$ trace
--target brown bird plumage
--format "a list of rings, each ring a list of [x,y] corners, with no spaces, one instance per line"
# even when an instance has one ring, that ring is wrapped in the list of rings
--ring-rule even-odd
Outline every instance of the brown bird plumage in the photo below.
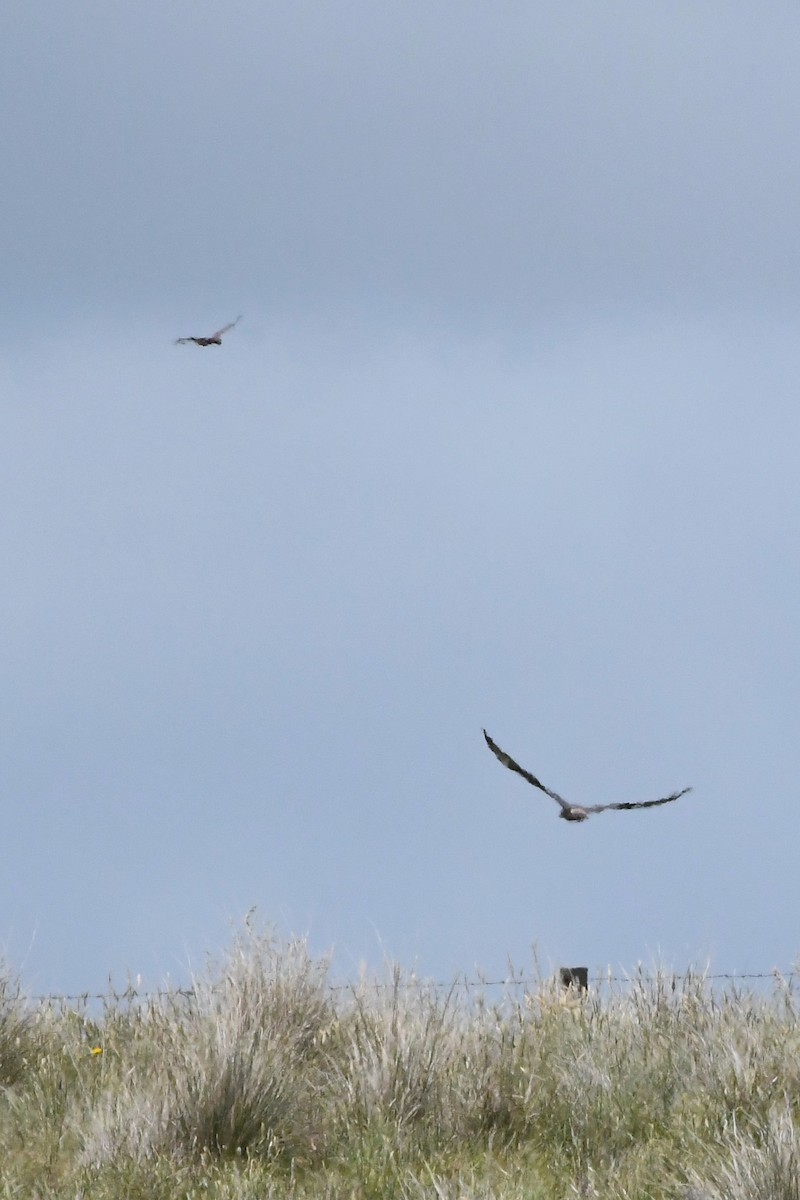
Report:
[[[226,325],[208,337],[182,337],[175,340],[174,344],[182,344],[191,342],[199,346],[221,345],[223,336],[237,324],[242,318],[240,314],[235,321]]]
[[[642,802],[623,802],[589,806],[578,806],[570,804],[557,793],[546,787],[532,774],[523,768],[506,753],[498,747],[484,729],[484,737],[488,746],[500,763],[520,775],[527,781],[557,802],[561,809],[559,816],[568,821],[578,822],[585,821],[590,814],[597,813],[612,809],[617,810],[628,810],[653,807],[673,802],[693,789],[688,787],[660,799]]]

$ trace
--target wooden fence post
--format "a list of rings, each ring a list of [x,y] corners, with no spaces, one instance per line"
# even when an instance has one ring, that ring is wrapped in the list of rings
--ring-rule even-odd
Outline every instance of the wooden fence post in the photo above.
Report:
[[[562,967],[559,971],[560,983],[564,989],[574,988],[581,992],[588,992],[588,967]]]

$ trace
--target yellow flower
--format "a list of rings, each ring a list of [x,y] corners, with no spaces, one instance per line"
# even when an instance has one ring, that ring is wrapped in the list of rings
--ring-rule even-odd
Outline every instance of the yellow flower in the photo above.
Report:
[[[100,1046],[95,1046],[91,1048],[91,1054],[94,1056],[99,1056],[103,1054],[103,1048]]]

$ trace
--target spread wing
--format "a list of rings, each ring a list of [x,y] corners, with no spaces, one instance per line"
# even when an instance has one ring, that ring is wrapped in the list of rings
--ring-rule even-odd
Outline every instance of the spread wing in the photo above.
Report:
[[[642,802],[611,803],[602,805],[588,806],[583,806],[586,813],[597,813],[608,810],[630,810],[658,806],[675,801],[692,790],[690,786],[660,799]]]
[[[226,325],[210,336],[213,338],[220,338],[237,324],[242,318],[241,313],[235,321]]]
[[[573,807],[557,793],[551,790],[544,785],[532,774],[523,768],[506,753],[498,747],[484,729],[484,737],[488,746],[500,763],[509,769],[519,774],[528,782],[556,801],[563,809],[568,811]]]
[[[223,327],[207,337],[202,337],[192,336],[175,339],[174,344],[183,344],[192,342],[202,346],[207,346],[213,344],[219,344],[223,335],[233,328],[242,318],[241,313],[235,321],[227,324]]]

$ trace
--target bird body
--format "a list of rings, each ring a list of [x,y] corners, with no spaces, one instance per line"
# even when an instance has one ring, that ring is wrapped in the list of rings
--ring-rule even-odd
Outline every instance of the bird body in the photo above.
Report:
[[[525,780],[557,802],[561,810],[559,814],[560,818],[572,822],[582,822],[588,819],[589,815],[609,810],[628,810],[660,806],[674,801],[692,790],[687,788],[659,799],[641,802],[621,802],[590,806],[572,805],[555,792],[548,788],[534,775],[523,768],[505,752],[498,747],[484,729],[484,737],[489,748],[501,764],[522,776]]]
[[[222,345],[222,337],[242,319],[240,314],[235,321],[226,325],[208,337],[184,337],[176,339],[174,344],[183,344],[191,342],[199,346]]]

